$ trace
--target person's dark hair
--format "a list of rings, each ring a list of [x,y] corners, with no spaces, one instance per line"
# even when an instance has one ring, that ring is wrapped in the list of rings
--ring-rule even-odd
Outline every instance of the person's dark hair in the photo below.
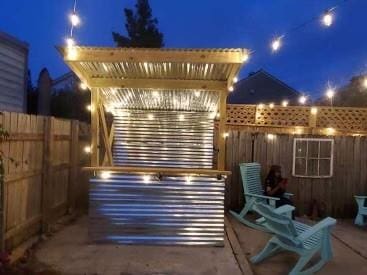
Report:
[[[267,179],[271,179],[273,180],[275,179],[275,175],[277,171],[278,172],[280,173],[280,178],[282,178],[281,176],[281,166],[279,165],[272,165],[269,172],[267,176]]]

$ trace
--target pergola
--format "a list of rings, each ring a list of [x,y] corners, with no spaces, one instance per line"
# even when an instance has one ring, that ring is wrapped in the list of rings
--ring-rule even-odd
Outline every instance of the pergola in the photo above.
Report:
[[[219,195],[220,207],[213,206],[223,217],[224,183],[217,186],[215,181],[223,181],[221,177],[230,174],[225,169],[226,98],[241,67],[248,57],[248,52],[244,49],[165,49],[72,47],[60,49],[65,61],[81,80],[91,91],[91,167],[85,168],[95,172],[96,177],[90,180],[93,186],[109,183],[125,187],[126,181],[137,190],[146,190],[148,182],[150,188],[174,188],[171,190],[182,190],[182,194],[199,194],[213,191],[213,197],[208,199],[201,197],[191,204],[185,200],[185,209],[191,209],[204,215],[212,210],[204,205],[211,205],[208,201],[215,203],[214,197]],[[165,212],[147,212],[152,203],[136,210],[137,215],[124,223],[130,225],[117,227],[106,215],[104,217],[105,224],[96,231],[105,233],[97,236],[95,240],[136,243],[142,238],[132,237],[124,230],[128,227],[139,236],[147,236],[144,243],[157,243],[216,244],[221,243],[221,238],[211,238],[210,234],[203,237],[201,229],[190,231],[196,233],[190,235],[191,240],[177,241],[177,236],[183,236],[181,230],[187,227],[183,226],[174,235],[176,239],[159,237],[157,242],[152,232],[160,231],[159,236],[165,236],[172,231],[172,220],[153,226],[151,220],[135,218],[143,213],[149,216],[158,213],[160,223]],[[167,189],[153,197],[152,191],[145,193],[143,201],[160,199],[171,209],[178,209],[173,214],[181,213],[177,204],[166,203]],[[111,210],[107,206],[100,211],[101,202],[97,205],[92,203],[91,212],[96,214],[91,216],[100,218]],[[91,199],[97,193],[99,200],[110,185],[106,185],[103,191],[91,188]],[[118,208],[121,217],[126,218],[126,208]],[[106,120],[107,113],[111,113],[113,118],[112,124]],[[192,225],[197,221],[189,218],[184,221]],[[205,211],[197,211],[197,205],[203,205]],[[111,225],[118,232],[111,237]],[[140,228],[136,232],[131,229],[132,224]],[[219,232],[224,222],[218,222]],[[147,228],[153,229],[148,235]],[[130,206],[134,207],[135,200]]]

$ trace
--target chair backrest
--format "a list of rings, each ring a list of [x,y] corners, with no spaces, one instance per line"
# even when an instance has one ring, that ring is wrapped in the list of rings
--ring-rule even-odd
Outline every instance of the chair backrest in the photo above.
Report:
[[[240,166],[240,170],[242,179],[243,187],[245,193],[261,195],[263,195],[263,190],[262,186],[260,173],[261,169],[261,165],[258,163],[242,163],[238,166]]]
[[[256,203],[253,208],[260,215],[265,218],[264,226],[284,242],[289,244],[298,246],[302,244],[297,238],[297,233],[294,225],[292,219],[286,216],[279,214],[275,213],[271,207],[267,205],[260,203]]]

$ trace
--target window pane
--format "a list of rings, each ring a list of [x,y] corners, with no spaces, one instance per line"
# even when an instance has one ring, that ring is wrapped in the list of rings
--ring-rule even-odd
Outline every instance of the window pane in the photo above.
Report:
[[[304,176],[306,172],[306,160],[303,158],[296,158],[295,161],[295,175]]]
[[[318,160],[310,159],[307,162],[307,175],[310,176],[318,176]]]
[[[320,158],[330,158],[331,156],[331,143],[333,142],[329,141],[322,141],[320,144]]]
[[[298,157],[306,157],[307,145],[307,141],[296,141],[296,149],[295,156]]]
[[[320,176],[331,176],[330,169],[331,164],[331,160],[320,160]]]
[[[308,158],[318,158],[319,156],[319,141],[309,141],[308,144]]]

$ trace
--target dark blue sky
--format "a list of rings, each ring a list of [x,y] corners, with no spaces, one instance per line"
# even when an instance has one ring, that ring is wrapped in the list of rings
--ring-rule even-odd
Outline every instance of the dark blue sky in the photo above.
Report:
[[[346,84],[352,75],[366,72],[367,58],[367,0],[350,0],[336,10],[335,24],[329,28],[325,28],[317,21],[300,30],[285,37],[284,45],[278,54],[272,54],[268,47],[272,37],[282,34],[291,28],[312,18],[340,1],[335,0],[216,0],[150,0],[154,15],[158,18],[161,31],[165,34],[165,43],[167,47],[244,47],[255,51],[248,64],[240,74],[245,77],[249,72],[263,68],[300,91],[316,96],[323,93],[328,81],[335,86]],[[54,78],[68,70],[54,46],[63,43],[69,29],[67,16],[72,7],[72,0],[0,0],[0,29],[28,42],[30,46],[30,65],[34,81],[42,67],[47,67]],[[75,32],[78,43],[84,45],[113,46],[111,31],[124,32],[123,7],[133,7],[135,0],[78,0],[78,9],[84,24]]]

